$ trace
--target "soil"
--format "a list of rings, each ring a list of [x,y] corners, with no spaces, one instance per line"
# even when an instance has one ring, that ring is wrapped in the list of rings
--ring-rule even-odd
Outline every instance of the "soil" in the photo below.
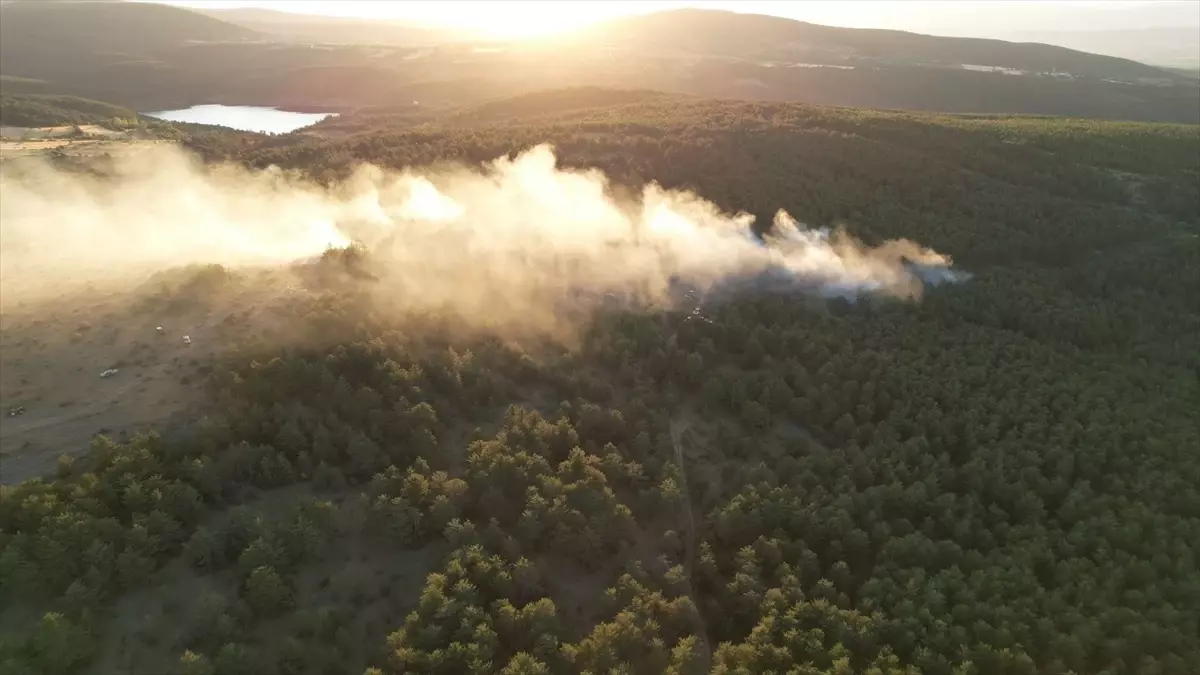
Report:
[[[179,317],[158,334],[156,317],[131,313],[127,301],[118,297],[106,299],[92,297],[71,303],[40,304],[26,311],[7,309],[0,317],[0,443],[0,483],[9,484],[48,473],[59,455],[83,453],[93,436],[100,433],[114,437],[153,427],[200,403],[198,365],[212,355],[204,343],[184,345],[182,334],[204,335],[204,317]],[[112,367],[119,371],[103,378],[100,373]],[[24,407],[22,414],[10,416],[11,409]]]
[[[122,290],[65,291],[57,297],[3,303],[0,315],[0,484],[11,484],[52,472],[59,455],[81,455],[98,433],[115,439],[200,418],[206,398],[202,387],[215,357],[254,336],[284,342],[282,323],[273,320],[269,305],[279,297],[278,291],[248,283],[214,299],[160,311],[147,304],[144,291]],[[100,374],[113,367],[117,372],[105,378]],[[15,290],[19,284],[6,287],[6,294]],[[9,416],[17,408],[24,408],[20,415]]]

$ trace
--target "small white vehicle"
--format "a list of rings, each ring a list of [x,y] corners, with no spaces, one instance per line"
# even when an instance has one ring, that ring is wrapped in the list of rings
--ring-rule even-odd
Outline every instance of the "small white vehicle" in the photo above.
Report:
[[[102,372],[100,375],[101,378],[107,378],[116,374],[120,371],[115,368],[111,368]]]
[[[192,342],[190,336],[186,335],[184,337],[183,335],[183,340],[184,344],[190,345]]]

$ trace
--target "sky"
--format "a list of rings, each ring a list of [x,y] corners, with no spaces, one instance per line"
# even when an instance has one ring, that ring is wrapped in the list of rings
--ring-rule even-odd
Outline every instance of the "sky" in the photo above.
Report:
[[[712,0],[706,1],[666,0],[484,1],[462,0],[421,1],[349,0],[165,0],[170,5],[211,8],[263,8],[299,13],[404,20],[442,27],[481,31],[496,37],[522,37],[547,34],[622,15],[689,7],[767,14],[828,25],[862,28],[888,28],[940,35],[1010,39],[1032,32],[1055,30],[1106,30],[1200,26],[1200,0],[949,0],[791,0]]]

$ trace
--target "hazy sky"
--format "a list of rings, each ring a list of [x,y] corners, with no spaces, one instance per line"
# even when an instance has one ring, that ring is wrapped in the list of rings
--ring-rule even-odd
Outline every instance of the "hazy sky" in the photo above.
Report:
[[[167,0],[169,4],[210,8],[258,7],[300,13],[396,19],[486,31],[498,36],[519,36],[545,33],[619,15],[683,7],[695,7],[774,15],[829,25],[864,28],[887,28],[942,35],[1007,38],[1030,32],[1053,30],[1109,30],[1139,28],[1200,26],[1200,0],[1110,0],[1106,2],[1082,0],[890,0],[696,1],[642,0],[512,1],[490,0],[481,2],[444,0],[436,2],[371,0]]]

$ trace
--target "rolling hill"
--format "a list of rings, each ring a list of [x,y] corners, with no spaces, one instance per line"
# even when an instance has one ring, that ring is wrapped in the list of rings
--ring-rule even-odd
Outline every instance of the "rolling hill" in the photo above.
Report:
[[[932,36],[900,31],[831,27],[771,16],[710,10],[682,9],[613,20],[570,35],[571,40],[620,47],[644,53],[676,53],[753,60],[870,67],[926,66],[959,68],[965,64],[1032,73],[1068,73],[1076,77],[1103,78],[1131,81],[1172,81],[1175,77],[1161,69],[1121,58],[1088,53],[1045,44],[1008,42],[1000,40]]]
[[[1030,31],[1020,34],[1020,40],[1054,43],[1082,51],[1118,56],[1162,67],[1193,68],[1200,67],[1200,30],[1193,26],[1162,26],[1164,27],[1096,30],[1056,30]]]
[[[310,42],[344,44],[374,44],[407,46],[439,44],[464,41],[470,37],[462,31],[438,29],[403,21],[330,16],[322,16],[255,8],[214,9],[196,8],[195,11],[219,20],[247,28],[271,39],[292,42]]]
[[[273,12],[230,13],[231,22],[185,9],[140,3],[55,3],[6,3],[1,10],[0,67],[7,83],[41,80],[36,93],[75,95],[144,110],[217,103],[345,110],[403,105],[454,107],[586,82],[603,87],[645,89],[712,97],[944,112],[1026,114],[1165,122],[1200,123],[1200,88],[1195,79],[1132,61],[1044,45],[936,37],[899,32],[832,28],[772,17],[695,10],[677,11],[622,19],[554,39],[506,44],[457,42],[429,45],[437,36],[406,25],[318,19]]]
[[[166,5],[118,2],[57,2],[11,2],[0,6],[0,47],[5,71],[22,72],[60,68],[62,59],[84,56],[133,57],[155,54],[187,43],[240,41],[257,38],[254,31],[191,11]],[[70,65],[80,67],[88,64],[76,62]]]
[[[98,98],[118,98],[107,94],[106,83],[118,77],[149,71],[169,69],[168,60],[172,52],[187,44],[240,42],[257,38],[251,30],[183,9],[165,5],[118,2],[57,2],[10,2],[0,6],[0,67],[5,75],[47,80],[55,87],[55,93],[91,94]],[[89,83],[96,83],[95,91],[87,91]]]

